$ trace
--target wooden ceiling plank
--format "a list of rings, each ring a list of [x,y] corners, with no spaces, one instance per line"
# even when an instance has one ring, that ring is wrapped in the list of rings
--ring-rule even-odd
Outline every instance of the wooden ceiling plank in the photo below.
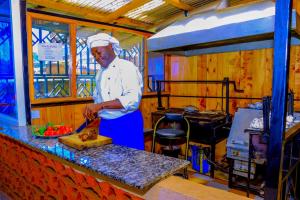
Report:
[[[117,19],[131,10],[135,9],[145,4],[151,0],[132,0],[131,2],[121,7],[105,17],[104,21],[108,22]]]
[[[193,7],[187,4],[182,2],[179,0],[165,0],[166,2],[178,8],[186,11],[190,11],[194,9]]]

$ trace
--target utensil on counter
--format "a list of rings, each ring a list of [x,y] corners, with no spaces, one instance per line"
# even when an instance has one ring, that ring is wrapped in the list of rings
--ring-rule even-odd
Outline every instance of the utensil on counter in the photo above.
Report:
[[[76,130],[75,129],[76,133],[80,133],[84,128],[91,127],[97,127],[99,126],[100,118],[96,118],[92,120],[90,120],[86,119],[85,122],[83,122]]]

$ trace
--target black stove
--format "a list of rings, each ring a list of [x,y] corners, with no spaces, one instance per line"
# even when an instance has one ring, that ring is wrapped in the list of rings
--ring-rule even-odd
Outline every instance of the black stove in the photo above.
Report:
[[[174,113],[183,114],[187,118],[190,123],[191,132],[190,133],[190,140],[201,143],[205,144],[209,144],[216,141],[214,140],[221,140],[228,137],[229,132],[228,128],[223,131],[224,126],[229,127],[231,123],[226,120],[227,116],[225,112],[219,111],[195,111],[191,112],[191,111],[187,112],[184,108],[168,108],[170,109],[160,110],[152,113],[152,123],[154,127],[156,121],[166,113]]]

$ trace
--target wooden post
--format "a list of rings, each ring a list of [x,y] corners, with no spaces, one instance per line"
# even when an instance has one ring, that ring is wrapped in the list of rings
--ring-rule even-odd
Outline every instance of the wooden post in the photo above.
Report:
[[[281,166],[282,147],[285,130],[287,97],[288,85],[289,69],[290,37],[290,26],[292,6],[292,0],[277,0],[276,3],[275,28],[274,33],[274,60],[273,75],[272,98],[272,110],[270,131],[270,135],[267,159],[268,157],[266,180],[265,199],[269,200],[278,199],[280,196],[281,170],[280,166]]]
[[[298,0],[294,0],[293,3],[293,8],[296,9],[296,31],[300,36],[300,1]]]

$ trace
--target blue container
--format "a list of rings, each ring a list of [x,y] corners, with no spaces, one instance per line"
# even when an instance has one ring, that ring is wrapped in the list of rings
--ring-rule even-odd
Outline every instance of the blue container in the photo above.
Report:
[[[210,165],[209,165],[205,155],[204,152],[204,150],[200,147],[192,145],[191,147],[192,155],[191,161],[192,163],[192,168],[200,173],[205,174],[209,172],[210,170]]]

